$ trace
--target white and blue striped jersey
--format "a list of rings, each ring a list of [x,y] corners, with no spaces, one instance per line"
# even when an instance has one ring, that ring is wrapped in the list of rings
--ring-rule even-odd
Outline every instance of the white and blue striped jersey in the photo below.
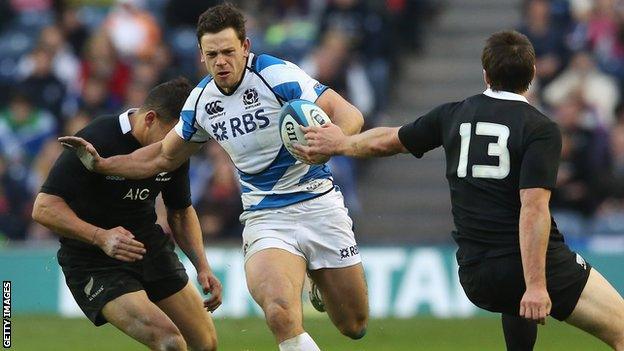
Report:
[[[242,193],[242,201],[244,210],[256,210],[282,207],[317,197],[333,189],[333,179],[328,165],[308,165],[296,160],[285,148],[281,141],[279,130],[279,112],[283,103],[295,99],[304,99],[314,102],[328,88],[309,76],[294,64],[266,54],[258,55],[250,53],[242,79],[238,87],[228,94],[221,90],[208,75],[193,90],[186,101],[175,129],[179,136],[188,141],[197,142],[205,142],[211,138],[216,140],[227,152],[238,170]]]

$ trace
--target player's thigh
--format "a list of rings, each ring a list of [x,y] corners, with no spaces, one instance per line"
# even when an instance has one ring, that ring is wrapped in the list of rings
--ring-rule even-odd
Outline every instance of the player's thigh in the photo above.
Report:
[[[579,328],[599,338],[611,346],[621,343],[624,336],[624,301],[622,297],[604,277],[596,270],[592,268],[589,274],[588,280],[572,313],[565,321],[570,324]],[[620,347],[624,347],[624,344],[619,344]]]
[[[140,290],[122,295],[107,303],[102,310],[102,314],[107,321],[128,335],[141,342],[147,345],[154,345],[159,338],[170,338],[181,334],[175,325],[163,311],[158,306],[151,302],[144,291]]]
[[[342,320],[351,321],[355,320],[364,321],[368,318],[368,299],[367,288],[364,271],[362,264],[359,263],[348,267],[340,268],[327,268],[310,271],[310,276],[318,286],[326,309],[331,319],[335,322],[339,322]]]
[[[155,303],[173,322],[181,332],[191,349],[196,350],[200,350],[215,349],[217,342],[216,330],[210,314],[203,306],[203,301],[201,296],[198,291],[190,281],[184,288],[176,293]]]
[[[256,252],[248,258],[245,264],[246,279],[249,291],[254,299],[263,309],[270,303],[284,303],[286,307],[296,309],[298,312],[301,308],[301,295],[306,269],[306,262],[303,257],[279,248],[267,248]]]
[[[308,270],[313,271],[321,269],[350,267],[361,263],[361,258],[353,230],[353,222],[349,216],[341,193],[335,190],[318,198],[302,203],[301,207],[304,214],[298,218],[297,224],[301,227],[298,239],[298,245],[308,261]]]

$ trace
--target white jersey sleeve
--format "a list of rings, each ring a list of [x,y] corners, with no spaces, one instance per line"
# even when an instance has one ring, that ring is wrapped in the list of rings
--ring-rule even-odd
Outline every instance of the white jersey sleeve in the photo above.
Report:
[[[197,121],[198,113],[197,108],[203,108],[198,104],[203,91],[208,84],[212,79],[212,77],[207,76],[192,90],[184,105],[180,114],[180,118],[174,129],[180,137],[187,141],[197,142],[202,143],[207,141],[211,138],[209,134]]]

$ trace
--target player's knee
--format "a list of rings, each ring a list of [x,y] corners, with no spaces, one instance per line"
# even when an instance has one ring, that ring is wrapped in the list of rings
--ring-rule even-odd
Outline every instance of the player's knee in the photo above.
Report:
[[[338,328],[342,334],[350,338],[355,340],[363,338],[366,335],[368,318],[366,315],[359,315],[352,319],[341,323],[338,326]]]
[[[217,345],[216,343],[214,344],[197,347],[191,347],[190,350],[195,351],[216,351],[217,349]]]
[[[159,338],[157,346],[157,350],[162,351],[187,351],[187,346],[185,341],[181,334],[170,334],[160,337]]]
[[[267,323],[273,332],[278,331],[290,328],[296,323],[296,317],[294,312],[290,303],[284,299],[279,298],[275,298],[270,301],[264,306],[264,310]]]
[[[618,351],[624,351],[624,331],[620,331],[616,337],[614,339],[610,346],[615,350]]]
[[[147,332],[148,336],[148,345],[152,350],[165,351],[170,351],[187,350],[186,342],[178,329],[173,326],[162,326],[156,325],[147,320],[143,320],[141,323]]]
[[[203,343],[194,345],[190,345],[190,349],[193,351],[213,351],[217,350],[217,344],[218,344],[216,335],[210,335],[207,340],[203,341]]]

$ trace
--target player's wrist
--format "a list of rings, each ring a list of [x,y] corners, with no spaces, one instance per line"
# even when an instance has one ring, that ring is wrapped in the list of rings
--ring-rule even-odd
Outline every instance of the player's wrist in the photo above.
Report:
[[[108,158],[104,158],[100,157],[98,159],[94,161],[93,166],[95,172],[100,173],[107,174],[110,172],[110,168],[111,164]]]
[[[94,230],[90,241],[91,245],[98,246],[99,248],[99,241],[100,235],[99,235],[102,230],[102,228],[96,227],[95,230]]]
[[[346,136],[345,136],[337,142],[334,152],[332,155],[344,155],[349,156],[351,155],[350,150],[354,149],[351,147],[350,138]]]
[[[208,262],[204,260],[203,262],[201,261],[198,262],[195,268],[198,274],[203,273],[210,273],[212,272],[211,268],[208,263]]]
[[[533,291],[546,290],[546,281],[544,280],[538,280],[536,281],[527,281],[526,284],[526,290],[529,291]]]

